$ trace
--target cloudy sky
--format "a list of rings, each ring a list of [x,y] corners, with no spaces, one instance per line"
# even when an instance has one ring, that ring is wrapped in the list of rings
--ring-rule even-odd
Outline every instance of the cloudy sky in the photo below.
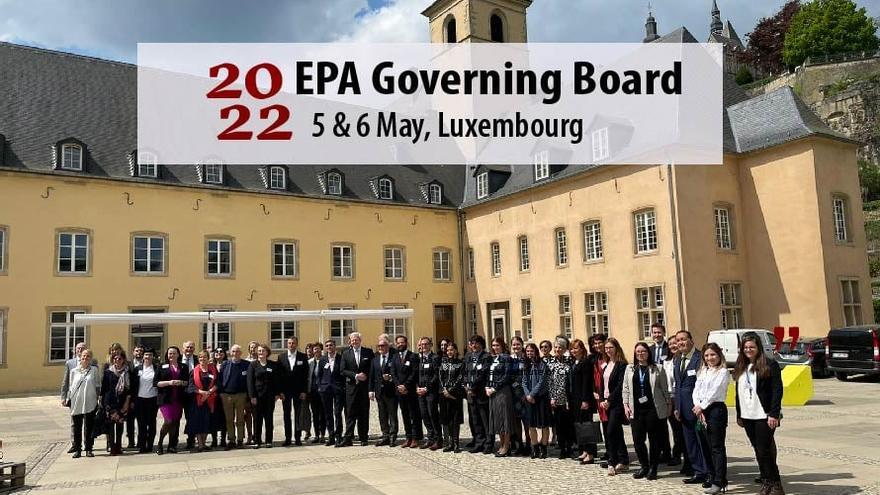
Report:
[[[427,23],[420,13],[432,0],[36,0],[0,0],[0,40],[68,51],[122,61],[136,62],[136,42],[321,42],[336,41],[413,42],[427,41]],[[529,11],[529,39],[536,42],[639,42],[644,35],[647,0],[535,0]],[[661,35],[684,24],[701,41],[707,37],[712,0],[651,0]],[[729,19],[743,39],[760,17],[772,15],[785,0],[718,0],[723,19]],[[880,16],[880,0],[856,0],[873,17]]]

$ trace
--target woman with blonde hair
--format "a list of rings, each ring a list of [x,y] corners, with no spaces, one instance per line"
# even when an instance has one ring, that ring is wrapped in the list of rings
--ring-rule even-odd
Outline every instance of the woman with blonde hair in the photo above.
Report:
[[[712,485],[704,491],[709,495],[727,490],[727,459],[725,443],[728,420],[727,408],[725,403],[728,387],[731,381],[730,375],[726,367],[726,360],[720,347],[714,343],[707,343],[702,349],[702,364],[698,372],[693,395],[693,412],[697,419],[705,428],[705,432],[697,433],[705,436],[703,440],[709,447],[707,466],[709,470],[708,482]]]

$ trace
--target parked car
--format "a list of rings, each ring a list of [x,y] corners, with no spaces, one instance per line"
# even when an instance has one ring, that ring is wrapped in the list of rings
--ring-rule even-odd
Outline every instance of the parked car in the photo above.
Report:
[[[827,367],[839,380],[845,381],[848,376],[857,374],[880,375],[880,331],[877,326],[854,326],[830,330],[828,335],[826,351]]]
[[[763,345],[764,352],[767,356],[776,358],[775,347],[777,340],[775,336],[772,332],[765,329],[728,329],[724,330],[713,330],[709,332],[707,342],[711,343],[715,343],[721,348],[726,360],[728,367],[734,367],[739,351],[740,342],[743,335],[750,332],[758,335]],[[784,366],[786,363],[780,361],[780,366]]]
[[[792,349],[791,343],[791,339],[786,339],[782,344],[779,352],[776,357],[778,363],[806,365],[811,367],[812,377],[824,377],[829,376],[825,355],[825,339],[821,338],[807,338],[798,340]]]

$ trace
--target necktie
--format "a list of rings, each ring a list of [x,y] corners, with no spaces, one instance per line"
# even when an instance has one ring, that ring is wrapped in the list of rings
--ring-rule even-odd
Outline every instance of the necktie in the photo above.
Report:
[[[383,370],[384,370],[385,364],[385,355],[383,354],[381,358],[380,365],[380,369]]]
[[[685,369],[686,367],[687,357],[686,355],[682,355],[681,359],[680,368],[680,374],[684,376]]]

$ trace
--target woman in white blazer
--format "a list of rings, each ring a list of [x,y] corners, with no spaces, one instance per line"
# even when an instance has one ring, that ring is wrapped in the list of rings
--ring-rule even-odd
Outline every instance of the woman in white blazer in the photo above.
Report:
[[[657,479],[660,451],[663,444],[662,436],[665,431],[665,422],[671,411],[671,396],[666,373],[663,367],[655,364],[647,343],[640,342],[635,345],[633,363],[627,366],[624,375],[622,394],[626,416],[630,419],[634,446],[640,465],[640,470],[632,474],[635,479],[647,478],[649,481]],[[650,443],[650,452],[645,443],[647,439]]]

